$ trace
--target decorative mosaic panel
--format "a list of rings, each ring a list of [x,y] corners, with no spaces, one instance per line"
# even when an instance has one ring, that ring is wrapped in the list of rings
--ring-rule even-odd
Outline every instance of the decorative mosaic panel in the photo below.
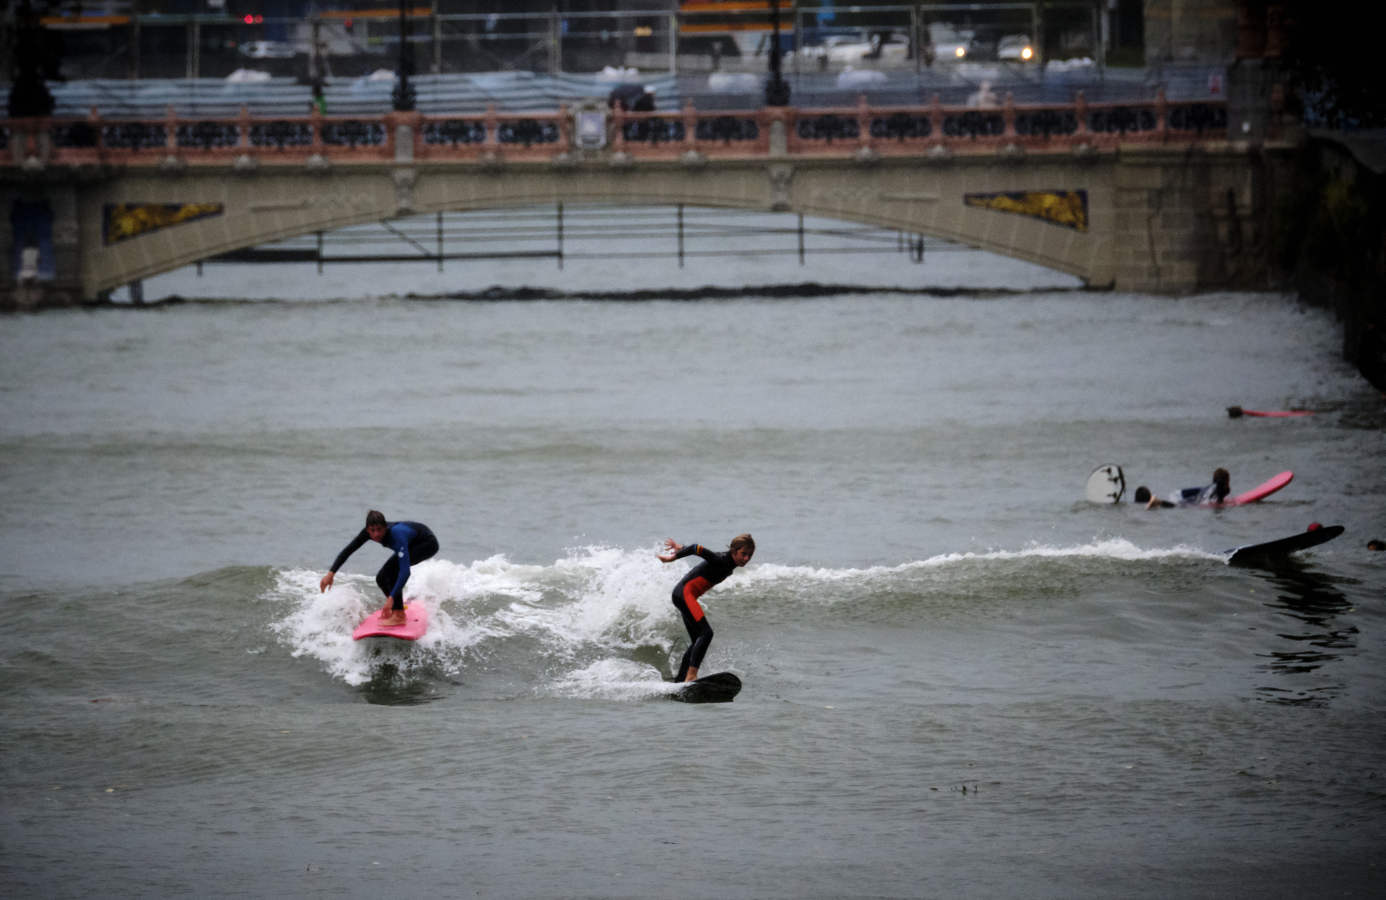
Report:
[[[966,205],[1029,216],[1082,232],[1088,231],[1088,211],[1087,192],[1083,190],[1071,191],[1026,191],[965,194],[963,200]]]
[[[223,211],[223,204],[218,203],[154,204],[105,204],[103,218],[103,241],[109,245],[168,227],[211,216],[220,215]]]

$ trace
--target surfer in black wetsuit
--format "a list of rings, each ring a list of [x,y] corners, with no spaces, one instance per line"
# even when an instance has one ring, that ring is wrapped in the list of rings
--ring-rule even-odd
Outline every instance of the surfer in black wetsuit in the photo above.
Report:
[[[336,572],[347,559],[368,540],[376,541],[395,552],[377,573],[376,582],[387,598],[379,621],[382,626],[403,625],[406,621],[403,592],[410,575],[411,565],[429,558],[437,553],[439,546],[435,536],[427,526],[417,522],[403,521],[389,524],[381,512],[372,509],[367,515],[365,527],[339,554],[320,582],[320,590],[324,592],[332,586]]]
[[[714,634],[697,599],[712,587],[726,579],[737,568],[747,564],[755,552],[755,542],[750,534],[742,534],[732,539],[728,552],[718,553],[697,544],[682,546],[672,539],[665,540],[666,552],[657,556],[666,563],[695,553],[704,560],[690,570],[672,591],[672,599],[690,636],[691,642],[681,661],[675,682],[694,681]]]

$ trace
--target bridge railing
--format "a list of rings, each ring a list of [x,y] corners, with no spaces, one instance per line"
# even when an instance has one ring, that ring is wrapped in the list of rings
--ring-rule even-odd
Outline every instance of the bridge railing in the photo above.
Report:
[[[844,144],[870,149],[873,153],[916,155],[937,150],[960,153],[1055,148],[1111,149],[1120,144],[1226,140],[1227,116],[1225,103],[1191,102],[1169,103],[1161,93],[1150,103],[1088,103],[1080,92],[1072,104],[1016,104],[1009,95],[1003,103],[977,107],[943,107],[936,96],[928,107],[870,107],[861,101],[856,108],[797,110],[793,112],[789,140],[789,152],[807,155],[833,152]]]
[[[1088,103],[1080,92],[1071,104],[1015,104],[1009,96],[995,105],[944,107],[936,96],[929,105],[872,107],[863,96],[855,107],[827,108],[770,107],[751,110],[698,111],[690,102],[679,113],[603,111],[605,133],[594,147],[585,147],[576,134],[574,112],[563,106],[551,113],[507,113],[492,109],[483,114],[459,115],[386,114],[378,117],[322,115],[254,117],[244,110],[235,118],[180,118],[172,112],[157,120],[105,119],[94,110],[87,118],[37,118],[0,121],[0,166],[142,166],[231,165],[244,168],[290,164],[326,165],[364,163],[570,160],[581,155],[627,159],[757,158],[778,155],[821,157],[963,154],[1030,151],[1109,150],[1123,144],[1190,143],[1227,140],[1227,106],[1221,101],[1168,102],[1162,92],[1149,102]]]

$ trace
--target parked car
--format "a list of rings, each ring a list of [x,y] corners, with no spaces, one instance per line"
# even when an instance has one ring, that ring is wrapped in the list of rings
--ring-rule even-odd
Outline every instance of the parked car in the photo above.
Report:
[[[296,55],[296,50],[291,43],[281,41],[258,40],[241,43],[237,50],[246,57],[258,59],[291,58]]]
[[[1003,36],[997,44],[997,58],[1002,61],[1019,62],[1024,63],[1033,61],[1036,55],[1033,44],[1028,35],[1014,34]]]
[[[873,31],[868,38],[869,49],[864,58],[886,62],[901,62],[912,57],[910,46],[910,39],[907,34],[891,31]]]
[[[964,61],[975,55],[976,47],[975,32],[970,29],[959,29],[948,23],[930,23],[927,28],[933,60],[939,62],[957,62]]]
[[[854,66],[864,63],[898,63],[909,58],[909,41],[905,35],[886,30],[861,34],[832,34],[825,37],[819,42],[801,47],[797,52],[800,59],[816,64],[821,68],[849,65]]]

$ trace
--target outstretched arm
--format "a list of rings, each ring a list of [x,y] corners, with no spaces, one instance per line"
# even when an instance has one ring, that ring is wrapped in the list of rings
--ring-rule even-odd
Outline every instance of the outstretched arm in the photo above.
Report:
[[[320,582],[320,591],[324,592],[333,584],[335,573],[355,551],[361,547],[369,538],[368,532],[364,529],[341,551]]]
[[[680,545],[672,539],[667,539],[665,543],[668,552],[658,555],[659,559],[666,563],[685,556],[695,554],[706,559],[712,559],[714,554],[700,544]]]

